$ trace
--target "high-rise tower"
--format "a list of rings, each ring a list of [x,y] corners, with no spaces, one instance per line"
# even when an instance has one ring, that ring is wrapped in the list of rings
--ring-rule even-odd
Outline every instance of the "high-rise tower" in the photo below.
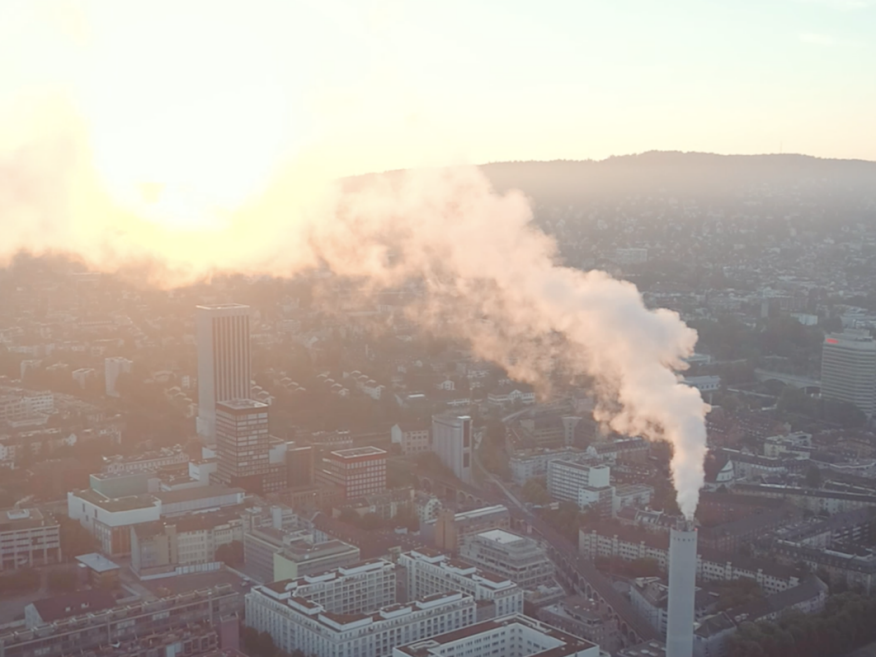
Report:
[[[210,444],[216,443],[216,403],[236,399],[248,399],[251,395],[251,364],[249,318],[250,308],[245,305],[229,303],[197,307],[196,333],[198,360],[198,389],[199,405],[196,431]]]
[[[265,491],[265,478],[270,469],[270,441],[268,419],[268,406],[260,402],[246,399],[219,401],[216,406],[216,451],[218,462],[216,475],[219,480],[228,485],[241,487],[250,492],[262,495]]]
[[[876,411],[876,343],[867,332],[847,331],[840,334],[831,334],[826,337],[823,344],[821,382],[821,393],[823,397],[830,398],[852,403],[869,416],[873,416]]]
[[[695,618],[695,602],[697,555],[697,530],[690,521],[684,521],[678,527],[672,528],[670,536],[669,561],[669,583],[666,644],[666,657],[691,657],[693,650],[693,637]]]

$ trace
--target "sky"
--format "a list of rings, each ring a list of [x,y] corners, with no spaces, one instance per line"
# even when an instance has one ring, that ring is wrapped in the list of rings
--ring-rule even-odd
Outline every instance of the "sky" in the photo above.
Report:
[[[121,194],[148,194],[144,185],[209,181],[210,193],[230,203],[251,193],[273,168],[292,161],[332,176],[427,165],[515,160],[594,159],[658,149],[728,153],[794,152],[824,157],[876,159],[876,0],[351,0],[0,0],[0,152],[73,125],[102,176]]]

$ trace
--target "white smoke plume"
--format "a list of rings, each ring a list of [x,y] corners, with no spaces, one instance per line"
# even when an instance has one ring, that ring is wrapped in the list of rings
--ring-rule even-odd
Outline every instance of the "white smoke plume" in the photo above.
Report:
[[[346,143],[348,134],[333,143],[334,150],[314,148],[285,163],[270,184],[261,182],[235,210],[213,212],[211,204],[238,172],[250,172],[249,161],[235,162],[233,148],[206,153],[197,139],[186,154],[181,144],[195,125],[177,122],[174,113],[160,128],[174,130],[166,149],[152,139],[125,141],[151,118],[140,114],[137,126],[128,126],[128,117],[145,97],[115,113],[114,129],[93,136],[103,114],[83,117],[64,94],[55,99],[16,96],[14,104],[0,105],[0,264],[21,250],[37,253],[69,252],[99,271],[149,270],[150,282],[175,286],[224,272],[290,276],[321,266],[360,282],[363,294],[417,280],[423,294],[408,310],[424,329],[468,342],[476,355],[504,366],[511,376],[547,390],[556,381],[589,381],[597,398],[596,418],[620,433],[670,441],[674,449],[671,466],[679,507],[686,517],[693,517],[704,476],[706,406],[697,390],[680,383],[677,373],[693,350],[697,335],[672,311],[647,309],[636,287],[599,271],[584,272],[559,265],[554,241],[531,224],[532,209],[521,193],[496,194],[477,168],[455,167],[372,177],[342,186],[331,185],[331,160]],[[192,155],[192,168],[199,175],[217,161],[216,180],[206,176],[209,203],[173,181],[187,170],[178,163],[180,154]],[[139,162],[142,148],[150,153],[148,173],[172,171],[171,184],[143,186]],[[244,136],[260,123],[257,119],[216,132],[232,134],[240,149],[249,153]],[[161,77],[133,77],[134,90]],[[164,107],[167,90],[158,89],[155,111]],[[126,94],[108,85],[110,101]],[[25,62],[23,57],[0,59],[0,73],[5,62]],[[205,12],[194,15],[199,33]],[[7,36],[27,33],[9,28]],[[260,136],[270,145],[270,131]],[[213,144],[210,132],[203,144]]]

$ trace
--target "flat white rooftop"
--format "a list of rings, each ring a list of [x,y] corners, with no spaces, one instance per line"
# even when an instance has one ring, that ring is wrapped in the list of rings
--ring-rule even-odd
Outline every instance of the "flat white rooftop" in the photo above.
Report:
[[[501,529],[495,529],[480,533],[478,535],[486,539],[494,541],[501,544],[506,544],[520,541],[522,537]]]

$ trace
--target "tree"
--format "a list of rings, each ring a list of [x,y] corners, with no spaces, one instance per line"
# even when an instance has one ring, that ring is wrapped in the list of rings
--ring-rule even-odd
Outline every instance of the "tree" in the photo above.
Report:
[[[805,482],[807,487],[812,488],[820,488],[822,481],[822,477],[820,469],[814,464],[810,464],[809,468],[806,474]]]
[[[216,550],[215,555],[215,559],[222,562],[227,566],[233,568],[237,568],[243,565],[244,561],[244,547],[242,542],[236,540],[225,544],[220,545]]]
[[[545,487],[544,478],[529,478],[523,486],[521,493],[524,500],[531,503],[541,505],[549,503],[551,499]]]
[[[75,569],[66,568],[61,570],[56,569],[49,572],[47,576],[47,584],[50,591],[55,592],[71,592],[76,590],[78,577]]]

